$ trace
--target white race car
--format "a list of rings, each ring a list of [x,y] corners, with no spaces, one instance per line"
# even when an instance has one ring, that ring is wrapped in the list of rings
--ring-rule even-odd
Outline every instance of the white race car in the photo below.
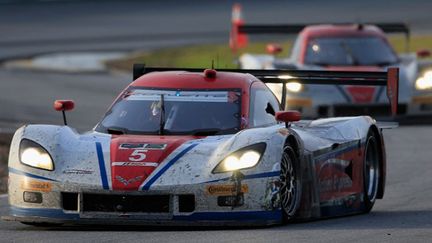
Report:
[[[16,131],[10,148],[9,165],[9,200],[12,214],[2,218],[35,225],[60,224],[197,225],[268,225],[299,219],[312,219],[367,212],[371,210],[375,200],[384,197],[386,158],[381,126],[368,116],[322,119],[314,121],[299,121],[300,113],[296,111],[283,111],[277,99],[263,82],[285,84],[289,81],[277,77],[291,75],[300,83],[322,83],[335,84],[345,82],[357,86],[366,79],[373,85],[385,86],[395,114],[397,109],[398,69],[391,69],[387,72],[348,72],[267,70],[251,70],[252,75],[243,70],[181,69],[148,68],[136,64],[134,75],[135,79],[120,95],[94,130],[80,135],[70,126],[40,125],[26,125]],[[63,113],[66,125],[65,110],[71,110],[75,104],[71,101],[61,100],[55,102],[55,108]]]

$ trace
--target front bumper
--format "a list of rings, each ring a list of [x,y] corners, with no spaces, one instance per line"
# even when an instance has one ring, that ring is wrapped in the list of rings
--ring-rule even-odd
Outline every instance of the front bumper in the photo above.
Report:
[[[273,200],[269,195],[275,195],[274,190],[268,190],[279,177],[274,173],[269,176],[258,178],[244,179],[241,191],[241,200],[233,202],[234,195],[239,196],[226,188],[234,184],[228,180],[190,185],[162,186],[146,191],[120,191],[104,190],[95,186],[77,185],[55,181],[48,181],[17,174],[11,173],[9,188],[10,215],[2,219],[31,223],[78,224],[150,225],[185,226],[191,225],[204,226],[239,226],[281,224],[282,214],[280,207],[275,207]],[[32,197],[24,196],[25,192],[41,195],[41,201],[32,199]],[[212,191],[208,188],[218,189]]]

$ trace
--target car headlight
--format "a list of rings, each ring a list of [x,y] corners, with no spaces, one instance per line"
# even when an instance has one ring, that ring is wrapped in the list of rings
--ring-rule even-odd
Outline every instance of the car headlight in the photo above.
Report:
[[[20,144],[19,154],[20,158],[20,162],[24,164],[32,167],[51,171],[54,170],[54,164],[51,157],[47,151],[40,145],[35,142],[32,141],[27,139],[23,139]]]
[[[415,86],[417,90],[421,90],[432,89],[432,70],[431,70],[424,72],[421,76],[417,78],[415,85]]]
[[[301,83],[297,82],[293,81],[295,82],[290,82],[286,83],[286,87],[287,91],[294,93],[297,93],[303,90],[303,85]],[[277,77],[280,79],[285,79],[287,80],[292,79],[290,80],[294,79],[294,77],[289,75],[281,75]]]
[[[256,143],[258,144],[251,145],[238,150],[234,152],[229,155],[224,159],[213,169],[213,173],[219,173],[251,168],[258,164],[266,148],[266,143]]]
[[[286,84],[286,89],[291,92],[296,93],[301,92],[303,88],[302,84],[301,84],[297,82],[290,82]]]

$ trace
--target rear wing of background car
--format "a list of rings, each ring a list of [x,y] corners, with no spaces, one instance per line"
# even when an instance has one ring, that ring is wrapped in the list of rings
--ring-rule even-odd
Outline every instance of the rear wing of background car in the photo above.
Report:
[[[307,70],[289,70],[285,69],[273,70],[249,69],[217,69],[217,71],[224,72],[248,73],[256,77],[265,83],[277,83],[282,84],[282,97],[281,103],[284,109],[285,108],[287,91],[286,93],[286,84],[292,82],[297,82],[303,84],[328,85],[345,85],[368,86],[386,86],[386,92],[390,102],[392,115],[397,115],[399,84],[399,68],[390,67],[387,71],[373,72],[343,71],[329,71]],[[143,64],[135,64],[133,70],[133,79],[135,80],[146,73],[162,71],[179,71],[202,72],[206,69],[202,68],[173,68],[147,67]]]
[[[334,25],[357,25],[359,29],[366,25],[372,25],[377,27],[386,33],[403,33],[406,38],[406,46],[407,52],[409,47],[410,30],[407,24],[403,23],[390,23],[392,22],[384,23],[342,23],[319,23],[297,24],[245,24],[242,16],[241,5],[239,4],[234,4],[232,12],[232,26],[230,34],[230,46],[233,52],[236,52],[238,49],[246,46],[248,42],[248,34],[296,34],[303,30],[306,26],[327,24]]]

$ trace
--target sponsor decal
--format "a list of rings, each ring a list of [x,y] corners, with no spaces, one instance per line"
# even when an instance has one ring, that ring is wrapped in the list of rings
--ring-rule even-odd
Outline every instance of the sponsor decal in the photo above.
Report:
[[[344,189],[351,188],[352,186],[352,180],[348,177],[341,178],[339,177],[334,176],[333,178],[322,180],[319,181],[320,188],[321,192],[340,191],[341,191]]]
[[[236,193],[237,192],[236,189],[235,185],[208,185],[206,188],[206,194],[209,195],[232,195]],[[248,193],[248,185],[246,184],[242,184],[241,187],[241,193]]]
[[[341,191],[345,189],[351,188],[353,186],[352,175],[352,160],[347,160],[334,158],[323,161],[319,167],[319,171],[318,175],[319,177],[319,181],[320,191],[323,192]]]
[[[95,172],[90,170],[74,169],[67,169],[62,172],[63,174],[67,174],[84,175],[89,175],[94,173]]]
[[[432,102],[432,96],[430,95],[426,95],[428,96],[415,96],[412,98],[412,102],[416,104],[431,104]]]
[[[118,175],[114,177],[117,179],[115,180],[117,180],[126,186],[130,184],[132,184],[139,181],[144,177],[142,176],[137,176],[133,178],[129,179],[126,179]]]
[[[293,106],[308,107],[312,106],[312,101],[311,99],[297,98],[295,99],[287,99],[286,103],[290,105],[291,107]]]
[[[167,144],[157,144],[139,143],[122,143],[124,144],[120,144],[119,149],[137,149],[154,150],[163,150],[166,148]]]
[[[52,184],[49,182],[44,182],[32,180],[25,179],[21,184],[21,188],[24,190],[32,191],[49,192],[52,190]]]
[[[265,197],[264,204],[264,208],[267,210],[272,210],[279,209],[281,205],[280,188],[281,183],[279,179],[275,179],[277,180],[271,180],[267,182]]]
[[[285,136],[289,135],[289,133],[288,129],[284,128],[282,128],[278,130],[279,133]]]
[[[158,165],[158,163],[154,162],[112,162],[111,166],[130,166],[147,167],[157,167]]]

